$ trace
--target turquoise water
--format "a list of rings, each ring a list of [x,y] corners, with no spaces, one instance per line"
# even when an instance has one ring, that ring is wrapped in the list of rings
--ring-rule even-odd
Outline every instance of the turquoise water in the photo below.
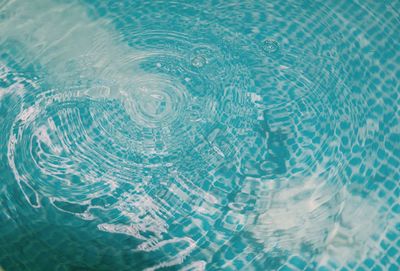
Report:
[[[400,1],[340,1],[328,0],[180,1],[0,0],[0,270],[58,270],[391,270],[400,270]]]

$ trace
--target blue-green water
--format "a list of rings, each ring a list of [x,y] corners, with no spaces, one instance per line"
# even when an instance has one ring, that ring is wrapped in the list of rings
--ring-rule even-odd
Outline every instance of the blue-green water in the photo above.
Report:
[[[400,1],[374,1],[261,0],[247,1],[180,1],[0,0],[0,271],[88,270],[400,270]]]

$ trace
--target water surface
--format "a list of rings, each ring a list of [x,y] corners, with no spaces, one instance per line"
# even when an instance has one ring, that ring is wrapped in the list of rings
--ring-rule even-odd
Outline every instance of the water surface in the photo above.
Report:
[[[400,122],[400,52],[400,3],[396,1],[236,1],[132,1],[0,0],[0,270],[165,270],[398,270],[400,266]]]

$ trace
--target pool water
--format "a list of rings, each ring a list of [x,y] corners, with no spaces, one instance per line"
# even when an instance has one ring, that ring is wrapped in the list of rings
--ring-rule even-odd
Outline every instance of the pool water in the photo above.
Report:
[[[400,270],[400,2],[395,0],[369,1],[274,0],[182,1],[0,0],[0,270],[57,270],[354,270]]]

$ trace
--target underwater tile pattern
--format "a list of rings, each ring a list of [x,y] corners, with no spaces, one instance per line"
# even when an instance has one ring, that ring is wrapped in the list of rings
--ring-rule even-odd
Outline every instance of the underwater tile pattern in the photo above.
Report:
[[[400,270],[400,264],[400,6],[399,1],[355,1],[264,1],[178,1],[0,0],[0,270],[292,270]]]

